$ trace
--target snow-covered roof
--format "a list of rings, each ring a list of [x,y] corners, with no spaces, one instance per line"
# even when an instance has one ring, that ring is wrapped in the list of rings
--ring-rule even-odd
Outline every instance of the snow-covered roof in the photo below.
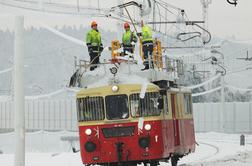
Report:
[[[158,69],[151,69],[142,71],[141,69],[145,67],[144,66],[140,64],[138,64],[133,61],[129,62],[130,61],[122,61],[121,63],[105,64],[100,64],[95,70],[91,71],[84,71],[84,69],[82,69],[81,74],[82,75],[81,80],[81,87],[86,88],[92,88],[102,86],[117,84],[144,84],[154,82],[152,81],[165,80],[173,81],[177,78],[176,77],[173,72],[170,72],[162,71]],[[111,71],[112,67],[117,69],[117,73],[112,75]]]

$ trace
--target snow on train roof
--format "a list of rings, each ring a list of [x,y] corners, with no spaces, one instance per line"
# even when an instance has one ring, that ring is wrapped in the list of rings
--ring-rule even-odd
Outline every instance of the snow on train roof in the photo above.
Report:
[[[92,88],[102,86],[117,84],[151,84],[152,81],[163,80],[173,80],[176,78],[171,75],[171,73],[160,71],[157,69],[152,69],[141,71],[141,69],[145,67],[143,65],[132,62],[123,61],[122,63],[110,64],[100,64],[95,70],[91,71],[85,71],[87,72],[82,71],[83,74],[81,80],[81,87],[86,88]],[[117,73],[112,75],[111,71],[113,67],[117,69]]]

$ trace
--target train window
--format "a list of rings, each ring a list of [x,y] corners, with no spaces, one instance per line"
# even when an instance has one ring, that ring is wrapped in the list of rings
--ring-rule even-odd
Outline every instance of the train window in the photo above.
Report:
[[[130,102],[130,108],[132,117],[139,117],[140,116],[139,105],[139,99],[132,99],[131,97]]]
[[[112,95],[110,96],[106,96],[105,100],[106,102],[106,107],[107,119],[112,120],[121,119],[125,119],[129,117],[128,100],[128,96],[126,95]]]
[[[77,100],[77,110],[78,120],[81,121],[86,121],[103,120],[104,118],[104,101],[102,97],[85,97],[87,98],[82,98]]]
[[[191,98],[190,94],[184,94],[184,110],[186,114],[191,114],[192,113],[192,109]]]
[[[138,94],[134,94],[130,95],[130,103],[131,113],[132,117],[137,117],[154,116],[159,116],[161,111],[162,110],[158,109],[158,101],[159,93],[155,92],[149,92],[147,93],[146,93],[144,98],[142,100],[139,96],[139,92]]]

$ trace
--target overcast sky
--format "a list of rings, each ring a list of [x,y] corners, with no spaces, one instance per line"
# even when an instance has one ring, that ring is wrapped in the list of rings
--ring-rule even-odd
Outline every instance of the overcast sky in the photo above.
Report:
[[[212,4],[209,7],[209,29],[211,33],[218,36],[223,38],[233,36],[240,40],[252,40],[252,0],[239,0],[236,7],[227,3],[227,0],[212,0]],[[184,9],[191,20],[202,20],[202,7],[200,1],[202,0],[162,0]],[[30,11],[29,12],[14,8],[4,6],[0,4],[0,15],[16,13],[22,11],[27,15]],[[0,27],[4,27],[10,23],[9,18],[0,17]],[[83,22],[82,18],[74,17],[70,17],[67,22],[70,23],[74,23]],[[58,24],[62,25],[66,20],[59,19],[55,20],[49,16],[51,20],[50,22],[54,24]],[[101,6],[106,1],[100,0]],[[40,14],[37,19],[45,17]],[[87,0],[79,0],[83,2]],[[35,15],[33,11],[31,15]],[[107,2],[112,0],[106,0]],[[76,0],[71,1],[76,2]]]

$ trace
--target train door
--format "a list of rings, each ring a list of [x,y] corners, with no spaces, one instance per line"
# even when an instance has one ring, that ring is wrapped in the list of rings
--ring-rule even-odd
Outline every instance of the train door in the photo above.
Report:
[[[174,94],[171,94],[171,98],[172,114],[173,123],[174,137],[174,145],[176,146],[180,145],[179,128],[179,123],[178,116],[176,115],[179,115],[175,112],[178,111],[175,109],[177,109],[176,105],[177,103],[176,94],[172,93]]]
[[[166,151],[165,151],[167,155],[169,155],[174,152],[175,148],[174,147],[174,127],[172,115],[172,110],[171,97],[171,93],[167,92],[167,94],[166,98],[167,104],[164,112],[165,116],[164,115],[165,119],[165,127],[163,132],[164,134],[162,135],[166,138],[163,140],[165,140],[164,144],[165,148]]]

